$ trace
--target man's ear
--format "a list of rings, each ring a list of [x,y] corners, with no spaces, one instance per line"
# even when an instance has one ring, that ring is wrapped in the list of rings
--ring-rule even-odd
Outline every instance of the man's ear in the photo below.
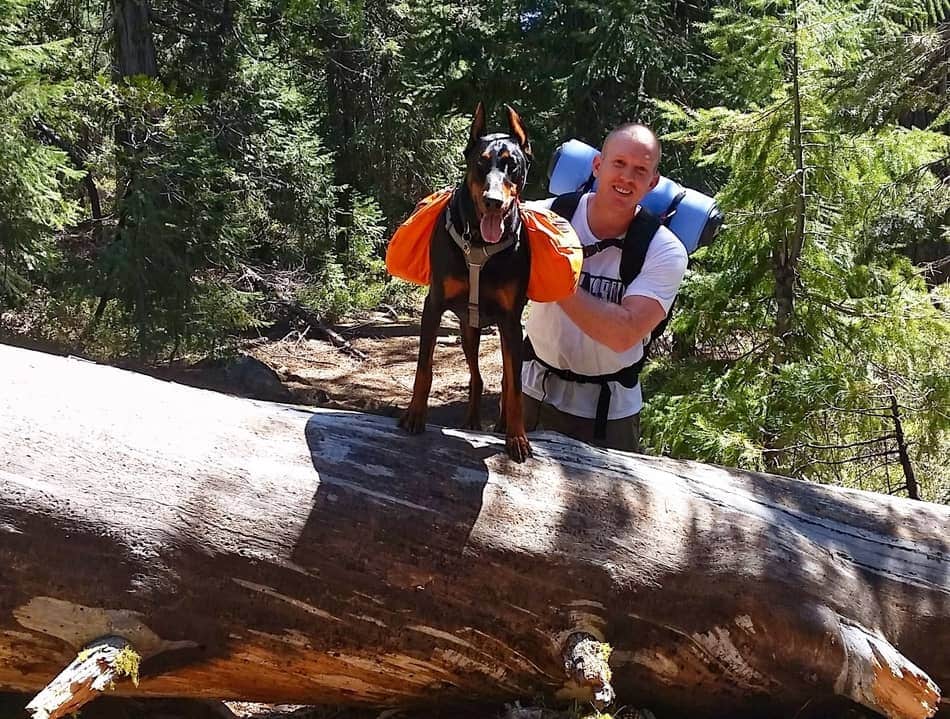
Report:
[[[649,187],[649,190],[653,190],[657,185],[660,178],[659,172],[655,170],[654,175]]]
[[[515,137],[529,161],[533,159],[529,140],[523,123],[519,115],[511,106],[506,104],[505,106],[507,113],[509,126],[511,135]]]
[[[599,154],[594,157],[592,164],[592,175],[596,178],[598,175],[600,167],[602,163],[602,154]]]
[[[475,110],[469,136],[468,142],[464,152],[466,158],[478,142],[486,133],[486,126],[485,111],[483,103],[479,101]]]

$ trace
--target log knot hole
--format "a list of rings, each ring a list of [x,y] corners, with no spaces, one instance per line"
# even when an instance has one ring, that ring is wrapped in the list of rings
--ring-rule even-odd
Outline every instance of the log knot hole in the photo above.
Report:
[[[592,691],[594,704],[598,709],[602,709],[612,703],[615,697],[615,693],[610,683],[612,675],[608,662],[613,648],[605,642],[600,641],[588,633],[576,632],[568,637],[565,645],[564,662],[568,679],[583,687],[588,687]]]

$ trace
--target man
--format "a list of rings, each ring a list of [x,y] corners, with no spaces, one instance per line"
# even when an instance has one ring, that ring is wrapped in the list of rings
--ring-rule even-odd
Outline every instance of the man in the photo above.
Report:
[[[596,445],[629,451],[639,451],[639,416],[643,402],[635,365],[643,356],[644,342],[670,309],[686,270],[688,256],[683,245],[666,227],[660,226],[651,239],[640,273],[625,288],[620,278],[621,248],[612,246],[584,259],[579,289],[574,295],[555,303],[532,304],[526,326],[530,347],[522,371],[526,427],[530,429],[551,429]],[[659,181],[660,142],[648,128],[638,124],[625,124],[610,132],[600,155],[593,162],[593,173],[598,180],[597,190],[581,197],[571,221],[583,245],[592,245],[607,239],[624,237],[640,211],[639,202]],[[554,199],[537,204],[550,208]]]

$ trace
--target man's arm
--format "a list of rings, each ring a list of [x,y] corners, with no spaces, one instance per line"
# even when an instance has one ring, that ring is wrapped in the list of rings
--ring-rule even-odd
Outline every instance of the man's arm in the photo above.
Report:
[[[683,279],[688,262],[686,249],[667,229],[660,228],[652,241],[641,271],[630,284],[621,303],[617,304],[603,300],[581,289],[559,303],[566,314],[588,336],[617,353],[625,352],[647,337],[663,319],[672,303]]]
[[[619,353],[626,351],[645,338],[662,320],[667,314],[658,300],[640,295],[629,295],[618,304],[602,300],[579,288],[576,293],[558,302],[562,309],[582,331],[596,341]]]

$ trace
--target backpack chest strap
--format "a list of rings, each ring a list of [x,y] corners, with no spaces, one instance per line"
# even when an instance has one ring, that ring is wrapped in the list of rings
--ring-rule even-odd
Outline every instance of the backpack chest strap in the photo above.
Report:
[[[614,239],[609,239],[601,240],[594,244],[583,246],[582,250],[584,259],[589,258],[610,247],[615,247],[623,250],[625,240],[621,238],[616,238]]]

